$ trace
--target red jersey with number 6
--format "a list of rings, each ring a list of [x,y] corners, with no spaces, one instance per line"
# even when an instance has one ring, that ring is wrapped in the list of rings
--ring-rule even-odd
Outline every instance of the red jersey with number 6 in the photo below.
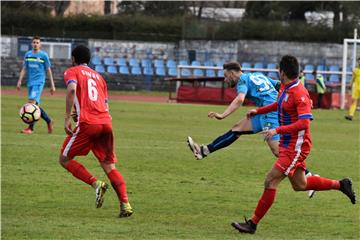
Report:
[[[76,89],[76,93],[74,105],[78,116],[78,123],[99,124],[106,124],[111,123],[111,117],[109,113],[107,103],[108,99],[107,86],[105,81],[100,74],[95,71],[86,65],[80,65],[74,67],[68,68],[64,73],[64,80],[67,85],[71,83],[75,83],[77,85]]]

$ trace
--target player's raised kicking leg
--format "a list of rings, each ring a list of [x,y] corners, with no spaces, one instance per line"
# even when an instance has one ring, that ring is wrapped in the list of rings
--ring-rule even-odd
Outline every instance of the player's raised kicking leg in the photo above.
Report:
[[[242,135],[250,134],[254,134],[254,131],[252,129],[251,121],[247,119],[243,119],[236,123],[233,127],[233,128],[224,134],[218,137],[211,143],[207,145],[201,145],[195,142],[192,137],[188,136],[187,140],[189,148],[193,153],[196,159],[200,160],[204,158],[209,155],[209,154],[218,150],[226,147],[230,145],[234,142]]]

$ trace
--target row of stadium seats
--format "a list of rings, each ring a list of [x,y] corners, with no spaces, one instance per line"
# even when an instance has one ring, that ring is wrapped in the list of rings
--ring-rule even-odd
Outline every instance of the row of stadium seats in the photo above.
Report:
[[[168,60],[156,59],[153,61],[149,59],[138,59],[134,58],[130,58],[128,62],[126,58],[118,58],[114,59],[110,57],[106,57],[102,59],[100,57],[94,56],[91,60],[91,64],[95,66],[95,65],[116,66],[126,66],[135,67],[142,66],[143,68],[148,67],[154,66],[155,67],[159,67],[176,68],[177,65],[189,65],[189,61],[185,60],[181,60],[177,63],[175,60],[171,59]],[[195,66],[217,66],[222,67],[225,62],[224,60],[221,60],[216,62],[216,63],[211,61],[207,61],[202,64],[198,61],[193,61],[190,65]]]
[[[178,73],[176,67],[169,68],[161,67],[147,67],[143,68],[139,66],[130,67],[124,66],[116,67],[118,66],[107,66],[106,68],[102,65],[95,65],[95,70],[100,73],[104,73],[107,72],[111,74],[116,74],[118,73],[126,75],[145,75],[154,76],[154,75],[163,77],[168,76],[176,77]],[[206,70],[196,69],[192,70],[188,69],[181,69],[181,76],[185,77],[194,76],[199,77],[203,76],[214,77],[216,76],[223,77],[223,70]]]
[[[101,73],[107,72],[111,74],[116,74],[118,73],[128,75],[147,75],[154,76],[152,75],[161,76],[177,76],[177,70],[176,68],[177,64],[182,65],[189,65],[188,60],[181,60],[177,62],[171,59],[165,61],[161,59],[157,59],[153,61],[149,59],[143,59],[139,60],[134,58],[130,59],[128,63],[125,58],[119,58],[115,59],[108,57],[102,59],[96,56],[91,59],[91,63],[94,65],[96,70]],[[190,76],[200,77],[205,76],[211,77],[218,76],[223,76],[223,70],[206,70],[196,69],[192,70],[188,69],[181,69],[181,76],[187,77]],[[328,67],[321,65],[315,66],[310,64],[306,64],[303,69],[306,71],[340,71],[340,67],[337,65],[332,65]],[[277,64],[271,63],[266,64],[259,62],[253,64],[249,62],[244,62],[241,64],[243,68],[277,69]],[[202,63],[196,60],[191,62],[190,66],[201,66],[222,67],[226,60],[220,60],[216,62],[209,61]],[[340,82],[340,75],[336,74],[331,74],[329,75],[324,75],[325,80],[332,82]],[[274,79],[278,79],[279,77],[277,72],[265,72],[266,75]],[[305,76],[306,80],[314,80],[314,75],[310,73],[306,73]],[[347,80],[351,79],[351,75],[348,75]],[[347,70],[351,72],[351,68]],[[104,66],[102,63],[103,59]]]
[[[152,66],[157,67],[162,67],[173,68],[177,66],[177,64],[181,65],[202,66],[213,66],[222,67],[226,60],[219,60],[215,62],[210,60],[202,63],[199,61],[195,60],[190,63],[186,60],[181,60],[177,63],[175,60],[171,59],[166,60],[158,59],[153,60],[147,59],[138,59],[134,58],[130,58],[128,62],[126,58],[116,58],[108,57],[102,58],[95,56],[91,59],[91,63],[95,66],[95,65],[116,66],[129,66],[131,67],[142,66],[143,68]],[[339,71],[340,67],[337,65],[332,65],[328,67],[324,65],[319,65],[315,66],[310,64],[306,64],[303,69],[307,71],[315,71],[313,70],[322,71],[326,70],[331,71]],[[266,64],[261,62],[257,62],[253,64],[249,62],[244,62],[240,65],[244,68],[258,68],[273,69],[277,67],[277,64],[271,63]]]

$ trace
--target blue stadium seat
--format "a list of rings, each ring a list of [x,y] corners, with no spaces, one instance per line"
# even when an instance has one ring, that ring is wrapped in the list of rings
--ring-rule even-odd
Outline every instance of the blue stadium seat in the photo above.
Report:
[[[91,59],[91,63],[95,66],[96,65],[100,65],[101,63],[101,58],[97,56],[93,56]]]
[[[215,71],[216,70],[208,69],[206,71],[206,76],[211,77],[215,77],[216,76]]]
[[[243,62],[241,65],[242,68],[252,68],[252,67],[251,63],[247,62]]]
[[[217,75],[219,77],[224,77],[224,71],[222,70],[218,70]]]
[[[310,64],[306,64],[304,68],[305,71],[314,71],[314,66]]]
[[[352,74],[347,75],[349,74],[347,74],[346,77],[346,82],[349,83],[350,82],[352,78]],[[347,67],[347,72],[353,73],[352,72],[352,67],[350,66]]]
[[[272,79],[277,80],[279,80],[279,76],[277,72],[270,72],[266,75]]]
[[[338,65],[331,65],[329,68],[330,71],[339,71],[339,69],[340,69]]]
[[[326,67],[323,65],[318,65],[316,68],[317,71],[325,71]]]
[[[187,77],[192,75],[191,71],[188,69],[181,69],[181,76],[183,77]]]
[[[95,71],[97,71],[99,73],[105,73],[105,69],[103,65],[95,65]]]
[[[157,67],[156,70],[156,75],[159,76],[165,76],[166,75],[165,68],[163,67]]]
[[[267,65],[267,69],[276,69],[277,65],[276,63],[268,63]]]
[[[129,75],[129,68],[126,66],[120,66],[119,74],[120,72],[120,74]]]
[[[224,63],[225,65],[225,60],[219,60],[216,62],[216,66],[219,67],[223,67]]]
[[[132,57],[129,61],[129,65],[132,67],[139,67],[139,63],[137,59],[133,58]]]
[[[177,75],[177,69],[175,68],[169,68],[168,71],[168,75],[171,76],[176,77]]]
[[[310,73],[306,73],[305,75],[305,79],[306,81],[311,80],[315,80],[314,77],[314,75]]]
[[[204,63],[205,66],[212,66],[210,67],[214,66],[214,63],[210,60],[206,61]]]
[[[264,64],[260,62],[256,62],[254,65],[254,68],[264,68]]]
[[[141,64],[143,68],[150,67],[151,67],[152,64],[150,59],[142,59],[141,62]]]
[[[200,61],[195,60],[193,61],[192,61],[191,65],[194,66],[201,66],[201,65]]]
[[[188,61],[186,60],[180,60],[179,63],[179,65],[188,65]]]
[[[117,74],[118,73],[117,68],[116,66],[108,66],[107,68],[107,72],[111,74]]]
[[[153,76],[154,74],[153,68],[151,67],[146,67],[146,69],[145,67],[143,71],[144,75],[146,75]]]
[[[164,60],[160,59],[156,59],[154,62],[154,66],[157,67],[163,67],[164,65]]]
[[[127,62],[125,58],[117,58],[116,61],[118,66],[127,66]]]
[[[168,60],[167,61],[166,66],[169,68],[176,68],[176,62],[174,60],[170,59]]]
[[[332,83],[339,82],[340,82],[340,78],[339,75],[335,74],[331,74],[329,78],[329,82],[334,82]]]
[[[278,73],[276,72],[267,72],[267,76],[273,79],[274,79],[278,80],[279,78]],[[276,69],[277,65],[276,63],[268,63],[266,68],[269,69]]]
[[[112,57],[105,57],[104,60],[104,64],[108,66],[113,66],[114,65],[114,61]]]
[[[134,75],[141,75],[142,73],[141,72],[141,68],[138,66],[133,66],[131,69],[131,74]]]
[[[204,76],[204,74],[203,70],[199,69],[194,69],[194,76],[200,77]]]

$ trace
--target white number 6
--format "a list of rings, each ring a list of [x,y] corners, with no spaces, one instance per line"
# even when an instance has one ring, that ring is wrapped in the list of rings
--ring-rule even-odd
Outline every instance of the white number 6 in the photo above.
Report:
[[[96,82],[92,79],[88,79],[88,95],[91,101],[97,101],[98,96],[98,92],[96,88]]]

